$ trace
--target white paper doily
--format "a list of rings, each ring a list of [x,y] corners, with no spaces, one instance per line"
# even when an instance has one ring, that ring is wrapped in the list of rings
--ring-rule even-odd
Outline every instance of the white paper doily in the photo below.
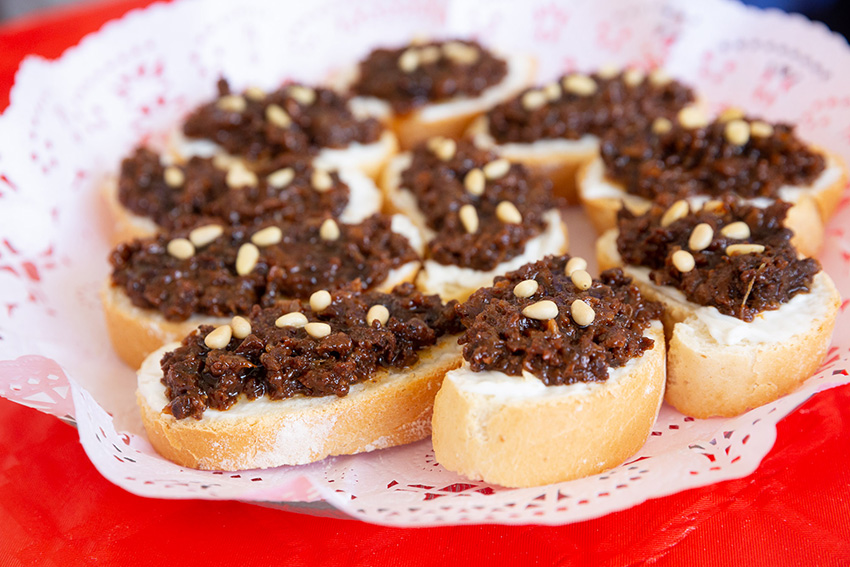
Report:
[[[137,11],[104,27],[53,63],[30,57],[18,73],[9,108],[0,119],[0,296],[0,395],[76,423],[86,452],[104,476],[133,493],[156,497],[308,502],[324,500],[355,518],[393,525],[436,525],[486,522],[560,524],[599,516],[659,496],[751,473],[774,443],[776,422],[817,391],[846,382],[850,342],[850,316],[842,310],[828,357],[820,371],[794,394],[734,419],[693,420],[665,406],[647,444],[630,462],[594,477],[536,489],[506,489],[466,480],[435,464],[429,441],[363,455],[332,458],[311,465],[235,473],[213,473],[180,468],[158,457],[145,439],[134,402],[135,376],[111,351],[96,293],[107,276],[109,216],[99,197],[99,184],[137,143],[168,130],[186,111],[212,95],[216,79],[224,74],[237,89],[253,84],[269,88],[289,77],[318,82],[331,71],[353,63],[377,44],[396,45],[416,35],[472,36],[501,49],[533,53],[540,61],[540,81],[571,69],[592,69],[608,62],[663,68],[693,85],[714,109],[733,103],[765,117],[797,122],[805,138],[850,158],[850,81],[843,72],[850,67],[850,52],[844,40],[799,17],[750,9],[722,0],[696,2],[607,0],[509,2],[406,0],[286,2],[187,0]],[[822,262],[844,296],[850,288],[850,216],[846,198],[829,228]],[[573,253],[590,254],[592,230],[577,210],[570,213]]]

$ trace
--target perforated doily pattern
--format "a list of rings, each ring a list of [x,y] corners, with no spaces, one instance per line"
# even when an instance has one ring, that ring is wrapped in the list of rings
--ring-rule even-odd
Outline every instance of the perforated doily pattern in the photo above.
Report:
[[[471,35],[506,50],[536,54],[540,81],[572,69],[591,69],[609,62],[663,68],[696,86],[712,110],[734,102],[768,118],[798,122],[803,136],[849,157],[850,87],[843,71],[850,67],[847,45],[820,26],[774,12],[761,12],[720,0],[696,3],[632,0],[441,2],[413,0],[290,2],[185,0],[136,12],[92,35],[55,62],[29,59],[19,73],[9,109],[0,122],[0,206],[0,395],[78,424],[82,444],[97,467],[111,481],[137,494],[164,497],[306,502],[324,499],[358,519],[397,525],[434,525],[478,522],[559,524],[594,517],[658,496],[750,473],[773,445],[776,422],[817,391],[847,382],[850,321],[843,304],[832,348],[821,370],[796,393],[734,419],[694,420],[664,406],[646,445],[627,463],[597,476],[536,489],[507,489],[465,479],[444,470],[435,462],[429,441],[363,455],[331,458],[313,465],[234,473],[194,471],[167,463],[153,451],[142,433],[133,397],[135,377],[110,351],[97,295],[106,275],[110,225],[98,195],[101,183],[139,140],[156,143],[186,111],[212,94],[217,77],[226,75],[237,90],[251,84],[269,88],[290,77],[316,81],[365,54],[378,40],[391,45],[421,34],[436,36]],[[850,216],[846,198],[828,232],[823,264],[842,291],[850,289]],[[591,234],[590,225],[570,227],[572,235]],[[345,37],[345,42],[325,41],[329,37]]]

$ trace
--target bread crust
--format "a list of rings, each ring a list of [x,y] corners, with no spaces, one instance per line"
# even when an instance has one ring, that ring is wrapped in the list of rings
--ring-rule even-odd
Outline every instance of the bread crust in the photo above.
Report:
[[[840,169],[840,175],[833,181],[814,191],[802,192],[789,210],[784,224],[794,232],[792,242],[799,251],[807,256],[816,256],[824,243],[824,224],[833,213],[847,183],[847,170],[840,158],[822,150],[817,150],[825,155],[829,164]],[[608,179],[603,179],[606,185],[619,190],[621,194],[614,196],[592,197],[593,188],[598,187],[605,170],[600,157],[581,166],[577,175],[579,198],[589,219],[599,234],[616,227],[616,218],[622,202],[636,213],[642,213],[650,207],[650,201],[641,197],[627,194],[621,185]]]
[[[813,318],[810,325],[801,327],[792,337],[774,341],[757,341],[734,344],[722,344],[714,339],[696,313],[699,306],[689,301],[674,297],[669,286],[659,286],[635,277],[634,281],[646,298],[664,304],[663,320],[668,341],[668,356],[666,401],[682,413],[699,418],[718,416],[731,417],[774,400],[794,390],[815,372],[823,359],[829,346],[841,299],[832,281],[822,270],[815,277],[813,287],[824,307],[823,316]],[[597,259],[601,270],[623,264],[616,247],[617,229],[606,232],[597,242]]]
[[[547,139],[532,143],[519,143],[497,144],[490,134],[487,116],[481,116],[472,123],[465,135],[474,138],[477,146],[490,148],[509,160],[524,165],[535,175],[549,179],[552,183],[554,195],[565,198],[572,205],[579,204],[577,184],[577,176],[581,167],[597,158],[599,154],[599,142],[597,137],[588,135],[580,140],[569,140],[563,139],[553,140]]]
[[[161,348],[148,357],[139,371],[140,388],[137,392],[137,399],[149,441],[162,456],[182,466],[199,469],[232,471],[304,464],[321,460],[328,456],[355,454],[417,441],[426,438],[430,432],[430,421],[434,398],[446,373],[459,366],[462,360],[455,336],[445,336],[435,346],[420,352],[420,362],[410,369],[380,372],[370,380],[353,386],[346,397],[328,396],[317,398],[296,397],[278,401],[264,400],[256,410],[250,408],[253,403],[242,398],[230,411],[218,412],[208,410],[199,421],[191,418],[179,420],[152,405],[152,400],[165,401],[165,388],[158,380],[162,374],[158,361],[174,344]],[[141,386],[143,378],[159,386],[157,395],[144,394],[148,390]]]
[[[509,487],[527,487],[571,480],[603,471],[621,463],[637,452],[644,444],[656,419],[663,396],[665,379],[665,345],[661,323],[655,322],[645,333],[656,341],[653,349],[632,361],[617,378],[601,383],[566,386],[563,394],[513,398],[471,391],[464,387],[464,379],[451,372],[447,375],[434,406],[432,440],[437,461],[446,468],[472,478]]]
[[[137,307],[131,301],[123,289],[112,285],[108,278],[100,293],[108,333],[114,349],[121,359],[133,368],[138,368],[149,354],[167,343],[182,339],[201,324],[221,325],[230,322],[230,317],[225,318],[195,315],[184,321],[177,322],[167,320],[159,311]],[[387,292],[400,283],[414,282],[419,269],[419,262],[410,262],[392,271],[389,278],[375,289]]]

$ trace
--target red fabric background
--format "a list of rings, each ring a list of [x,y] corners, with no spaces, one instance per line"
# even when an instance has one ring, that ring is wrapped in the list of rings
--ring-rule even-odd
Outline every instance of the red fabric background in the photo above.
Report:
[[[777,444],[754,475],[656,500],[596,520],[560,527],[477,526],[419,529],[386,528],[352,521],[314,517],[234,502],[174,501],[144,499],[130,494],[104,480],[85,457],[74,429],[51,417],[0,398],[0,567],[23,565],[159,565],[173,560],[189,564],[288,565],[490,565],[495,564],[606,565],[850,565],[850,385],[820,394],[779,424]],[[8,92],[21,58],[31,53],[53,58],[107,21],[151,0],[119,0],[95,3],[15,21],[0,27],[0,109],[8,105]]]

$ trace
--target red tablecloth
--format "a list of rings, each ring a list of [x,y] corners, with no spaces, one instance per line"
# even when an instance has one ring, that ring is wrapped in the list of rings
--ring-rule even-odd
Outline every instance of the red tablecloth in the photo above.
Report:
[[[262,565],[476,565],[480,564],[629,565],[645,562],[660,565],[850,565],[850,385],[820,394],[780,423],[776,445],[754,475],[652,501],[596,520],[560,527],[522,527],[486,526],[414,529],[385,528],[352,521],[308,516],[234,502],[174,501],[144,499],[130,494],[104,480],[87,459],[72,428],[51,417],[0,399],[0,565],[127,565],[168,563]],[[15,21],[0,27],[0,108],[5,108],[14,73],[21,59],[30,52],[53,58],[107,21],[151,0],[120,0],[85,5]]]

